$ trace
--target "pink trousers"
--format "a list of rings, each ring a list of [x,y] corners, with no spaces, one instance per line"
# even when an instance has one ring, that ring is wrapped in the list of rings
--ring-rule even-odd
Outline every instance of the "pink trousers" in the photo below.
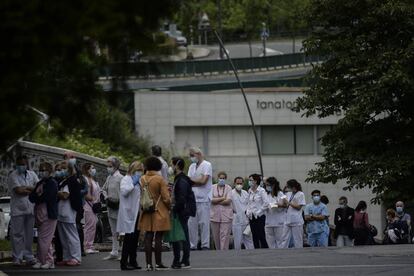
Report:
[[[211,220],[210,226],[211,224],[211,229],[213,237],[216,250],[227,250],[229,249],[229,245],[230,235],[232,227],[232,222],[212,222]]]
[[[84,229],[84,244],[85,250],[90,249],[94,249],[93,245],[95,237],[96,229],[97,218],[96,214],[94,214],[92,210],[85,210],[84,215],[85,222]]]
[[[57,220],[54,220],[48,219],[44,221],[38,226],[38,240],[37,255],[38,261],[42,264],[50,263],[54,263],[52,242],[54,235],[57,223]]]

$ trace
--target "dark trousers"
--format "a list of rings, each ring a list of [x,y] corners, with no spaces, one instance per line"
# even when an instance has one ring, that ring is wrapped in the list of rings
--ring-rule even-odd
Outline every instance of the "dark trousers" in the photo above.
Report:
[[[152,246],[153,240],[155,240],[154,245],[154,249],[155,261],[157,265],[161,265],[162,263],[161,259],[162,249],[162,241],[163,233],[165,232],[146,232],[145,235],[145,251],[147,266],[148,264],[152,265]]]
[[[59,235],[58,228],[56,227],[54,239],[55,247],[55,260],[56,262],[60,262],[63,261],[63,255],[62,246]]]
[[[81,222],[81,221],[84,216],[84,211],[82,208],[81,210],[77,212],[76,217],[76,225],[79,237],[81,249],[82,254],[84,254],[84,233],[83,226]]]
[[[132,266],[137,266],[138,264],[136,259],[137,255],[137,249],[140,230],[136,230],[132,233],[126,233],[124,237],[123,242],[121,257],[121,261],[120,262],[121,266],[127,266],[127,264],[131,265]]]
[[[188,229],[188,217],[184,217],[178,216],[180,222],[182,226],[185,235],[186,241],[172,242],[174,257],[173,264],[176,265],[183,263],[189,266],[190,250],[189,234]],[[180,256],[181,246],[183,251],[183,256],[181,262],[180,261]]]
[[[266,240],[265,229],[265,219],[266,219],[265,215],[263,215],[255,219],[254,216],[250,221],[250,225],[253,238],[254,247],[255,249],[260,248],[268,248],[268,245]]]

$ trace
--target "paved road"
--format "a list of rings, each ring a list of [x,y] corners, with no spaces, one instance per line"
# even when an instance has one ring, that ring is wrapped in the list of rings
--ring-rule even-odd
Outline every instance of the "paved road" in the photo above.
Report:
[[[267,55],[286,54],[293,53],[293,49],[294,47],[296,54],[302,50],[302,41],[300,40],[296,41],[293,48],[293,41],[284,40],[282,41],[269,41],[266,43]],[[248,43],[233,43],[231,44],[225,44],[225,46],[228,51],[231,58],[241,58],[250,57],[250,51]],[[262,56],[263,52],[263,44],[260,42],[252,42],[252,56],[257,57]],[[206,48],[210,49],[210,53],[208,57],[202,58],[201,60],[219,59],[219,49],[218,45],[213,45]],[[202,45],[201,47],[207,47]]]
[[[404,276],[413,275],[414,267],[414,245],[399,245],[395,246],[378,246],[351,248],[339,248],[316,249],[308,248],[297,250],[276,250],[224,251],[202,251],[192,252],[191,259],[192,270],[172,270],[154,273],[166,275],[223,275],[228,276],[235,275],[239,276],[248,275],[291,275],[295,276],[314,275],[333,275],[337,276],[346,275],[397,275]],[[0,265],[0,269],[9,275],[98,275],[112,275],[137,274],[137,271],[127,272],[121,272],[117,261],[100,261],[104,254],[96,254],[84,258],[82,266],[72,268],[60,267],[54,270],[42,271],[36,271],[26,268],[15,268],[8,264]],[[171,263],[172,252],[163,253],[163,260],[166,265]],[[144,253],[139,252],[137,261],[142,265],[144,261]]]

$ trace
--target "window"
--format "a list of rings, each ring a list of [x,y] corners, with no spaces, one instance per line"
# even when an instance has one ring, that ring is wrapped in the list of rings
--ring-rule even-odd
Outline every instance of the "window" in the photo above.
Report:
[[[261,136],[262,153],[270,155],[273,154],[294,154],[294,126],[263,126],[262,129],[262,138]]]
[[[297,126],[296,125],[295,130],[296,154],[313,154],[314,152],[314,126]]]
[[[318,126],[317,127],[317,153],[319,154],[323,154],[325,149],[325,148],[321,143],[321,138],[331,129],[331,125],[320,125]]]

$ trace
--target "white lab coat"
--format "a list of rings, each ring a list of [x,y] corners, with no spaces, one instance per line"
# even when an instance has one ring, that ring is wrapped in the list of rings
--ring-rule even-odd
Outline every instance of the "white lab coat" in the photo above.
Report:
[[[132,176],[127,175],[122,178],[120,185],[120,202],[116,228],[118,233],[132,233],[135,231],[136,223],[140,205],[140,197],[141,189],[139,184],[133,186]]]
[[[249,221],[245,213],[247,207],[249,195],[246,191],[242,190],[240,195],[234,188],[231,193],[232,199],[233,210],[234,212],[232,230],[233,231],[234,247],[237,251],[241,249],[241,244],[244,244],[246,249],[253,249],[254,247],[251,234],[247,235],[244,232],[249,225]]]

